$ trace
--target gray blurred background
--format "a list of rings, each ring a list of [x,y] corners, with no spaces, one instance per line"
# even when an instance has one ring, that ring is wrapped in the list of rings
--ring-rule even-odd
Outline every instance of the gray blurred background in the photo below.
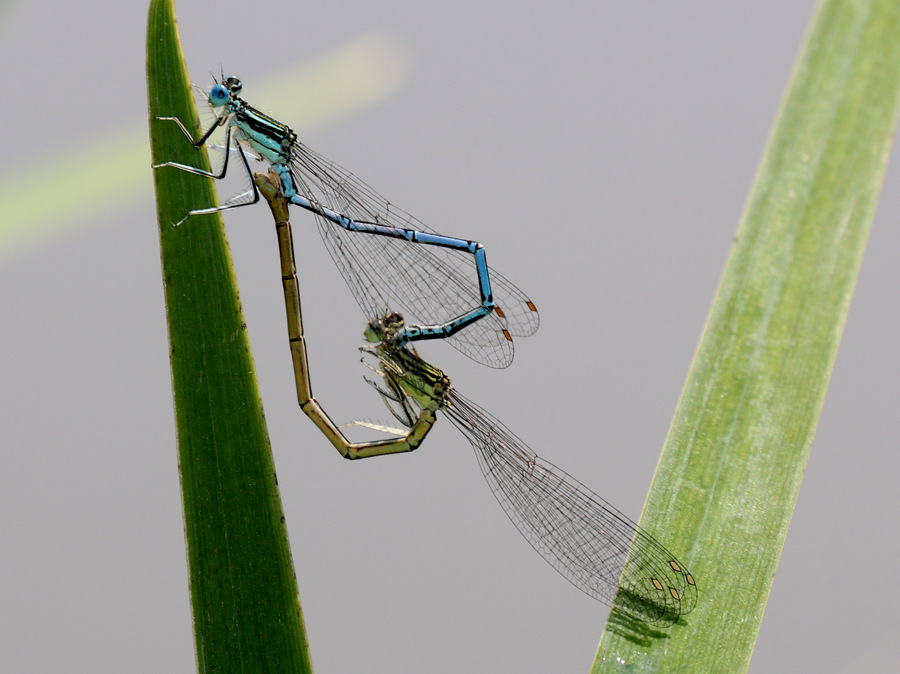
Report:
[[[500,418],[535,449],[637,519],[772,123],[816,2],[626,3],[593,0],[534,4],[488,0],[446,2],[267,2],[265,12],[233,0],[178,4],[181,33],[193,79],[204,86],[220,68],[245,80],[244,98],[291,123],[304,140],[443,233],[484,241],[491,264],[531,294],[543,314],[538,335],[517,342],[517,360],[506,372],[480,368],[444,345],[428,345],[422,353],[449,373],[460,390]],[[187,672],[195,669],[157,233],[148,156],[133,159],[141,181],[55,217],[66,225],[25,246],[0,239],[0,382],[0,499],[0,672]],[[448,423],[440,423],[423,448],[411,456],[348,463],[339,456],[296,407],[284,320],[275,238],[268,210],[263,205],[226,216],[286,513],[314,664],[318,673],[587,672],[609,609],[575,590],[538,557],[512,527],[485,486],[467,441]],[[897,671],[900,587],[897,583],[898,337],[896,298],[900,174],[894,161],[887,179],[800,497],[759,636],[751,672]],[[104,168],[111,181],[124,167],[89,154],[95,142],[130,124],[146,146],[145,6],[141,3],[62,4],[43,0],[5,4],[0,32],[5,94],[0,190],[22,176],[36,186],[62,155]],[[364,321],[307,216],[294,212],[295,236],[316,396],[338,421],[387,419],[380,403],[364,385],[356,351]],[[309,131],[253,93],[283,65],[303,64],[371,34],[391,47],[400,63],[397,92]],[[15,225],[0,210],[0,230]],[[299,91],[314,105],[319,91]]]

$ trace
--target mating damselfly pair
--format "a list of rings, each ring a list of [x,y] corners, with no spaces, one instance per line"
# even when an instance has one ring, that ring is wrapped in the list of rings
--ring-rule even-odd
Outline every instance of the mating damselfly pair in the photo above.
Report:
[[[568,474],[534,454],[527,445],[490,414],[459,394],[442,371],[418,357],[410,343],[426,339],[445,339],[474,360],[495,367],[505,367],[513,360],[512,335],[528,336],[538,328],[538,315],[533,303],[509,281],[487,267],[483,247],[477,242],[434,234],[419,221],[394,206],[348,172],[306,148],[289,128],[240,100],[241,81],[230,76],[209,89],[208,99],[217,121],[196,141],[179,120],[172,118],[196,147],[204,144],[218,126],[226,129],[225,149],[235,151],[248,175],[251,171],[248,157],[269,163],[271,174],[256,176],[253,190],[220,206],[190,212],[183,218],[256,203],[260,188],[273,210],[277,224],[291,350],[300,406],[347,459],[416,450],[442,411],[464,433],[474,448],[486,480],[510,519],[534,548],[577,588],[634,618],[660,625],[671,624],[694,608],[697,592],[694,579],[684,566],[655,539]],[[369,322],[365,335],[372,344],[362,349],[377,380],[369,380],[406,430],[390,440],[352,444],[312,396],[287,206],[290,202],[316,214],[322,237]],[[172,162],[160,165],[218,178],[226,174],[228,150],[219,174]],[[477,288],[469,281],[460,254],[473,256]],[[407,325],[406,312],[422,324]]]

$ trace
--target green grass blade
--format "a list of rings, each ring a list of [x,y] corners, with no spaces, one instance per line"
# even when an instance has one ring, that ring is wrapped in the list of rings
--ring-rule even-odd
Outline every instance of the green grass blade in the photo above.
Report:
[[[170,168],[154,170],[166,302],[193,617],[199,672],[312,672],[309,653],[267,432],[229,253],[220,216],[193,217],[177,229],[170,226],[189,210],[216,204],[213,181]],[[182,54],[171,0],[152,0],[149,13],[147,67],[152,158],[155,163],[172,160],[199,166],[206,161],[205,152],[193,149],[175,124],[155,120],[159,116],[177,116],[190,128],[197,129],[197,117]]]
[[[820,7],[804,47],[758,175],[661,458],[642,523],[688,565],[700,586],[697,608],[668,631],[622,622],[614,613],[601,640],[593,670],[732,672],[747,669],[804,471],[864,251],[897,119],[900,90],[900,5],[892,0],[826,0]]]

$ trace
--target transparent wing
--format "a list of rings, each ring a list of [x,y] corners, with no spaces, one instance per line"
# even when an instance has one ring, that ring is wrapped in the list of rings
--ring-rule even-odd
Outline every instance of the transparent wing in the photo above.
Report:
[[[491,489],[509,518],[533,547],[562,575],[582,591],[611,606],[619,590],[618,609],[633,617],[656,625],[670,625],[692,610],[696,602],[697,589],[691,574],[668,550],[612,506],[562,470],[537,456],[502,423],[454,390],[450,394],[450,403],[444,410],[453,422],[467,437],[475,449],[481,469]]]
[[[403,312],[409,324],[440,324],[470,311],[481,303],[473,255],[464,252],[430,245],[420,245],[382,236],[362,235],[344,230],[326,218],[317,217],[322,238],[361,308],[367,316],[380,315],[387,307]],[[292,172],[297,188],[306,198],[324,205],[357,221],[434,233],[425,224],[390,203],[349,172],[297,142],[293,148]],[[524,337],[533,334],[539,326],[539,315],[534,305],[523,292],[491,268],[490,279],[497,310],[448,338],[453,346],[474,360],[495,368],[508,367],[514,356],[513,345],[507,334]]]

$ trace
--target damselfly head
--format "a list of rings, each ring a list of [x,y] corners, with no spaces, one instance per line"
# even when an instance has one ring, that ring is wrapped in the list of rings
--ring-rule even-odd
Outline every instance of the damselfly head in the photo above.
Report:
[[[401,314],[397,312],[392,312],[382,317],[370,320],[364,332],[365,339],[369,342],[374,343],[388,341],[401,330],[405,327],[405,320]]]

